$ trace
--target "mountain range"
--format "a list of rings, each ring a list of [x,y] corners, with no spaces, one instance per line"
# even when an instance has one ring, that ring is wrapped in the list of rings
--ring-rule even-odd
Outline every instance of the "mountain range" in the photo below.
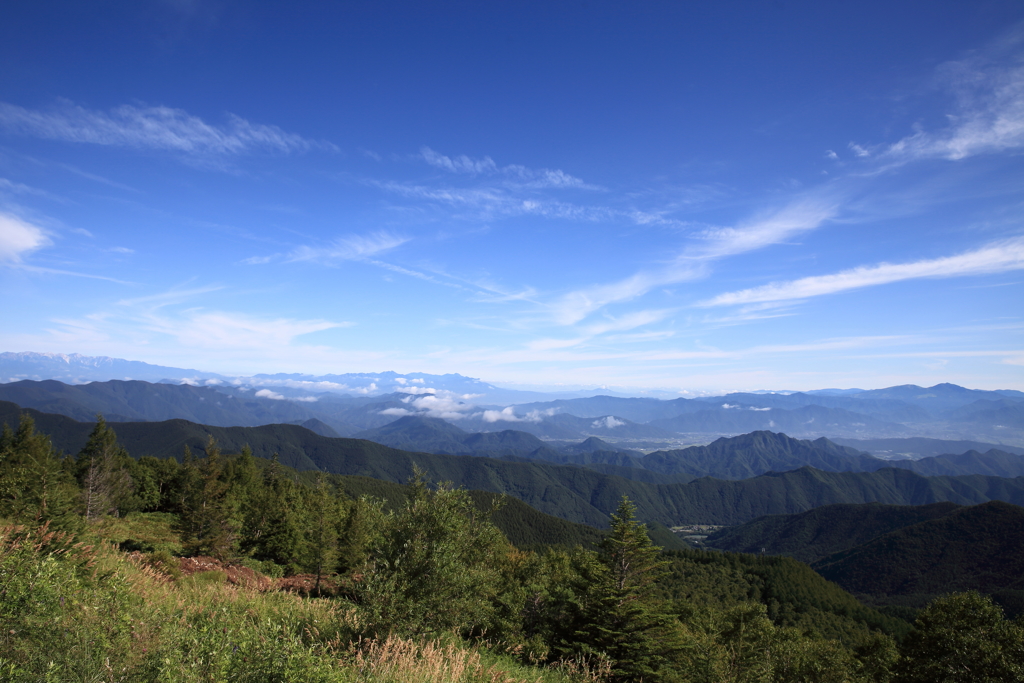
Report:
[[[662,450],[683,443],[706,443],[721,435],[733,435],[762,430],[781,432],[800,437],[826,436],[887,458],[918,457],[935,451],[921,445],[926,437],[914,436],[915,431],[971,443],[969,447],[981,451],[995,447],[1012,453],[1024,452],[1024,399],[1016,391],[997,392],[979,391],[948,385],[912,390],[906,387],[836,396],[810,393],[787,394],[734,394],[723,397],[667,400],[602,396],[506,406],[477,405],[470,394],[453,395],[420,385],[400,386],[394,393],[354,396],[327,390],[312,394],[292,388],[259,388],[222,383],[202,386],[117,380],[70,385],[53,380],[21,380],[0,385],[0,399],[86,421],[101,412],[110,420],[162,420],[178,418],[219,426],[252,426],[274,423],[303,424],[315,419],[340,436],[352,436],[387,425],[403,417],[439,417],[474,433],[516,430],[549,441],[577,441],[593,436],[627,449]],[[433,450],[428,443],[409,445],[418,450]]]
[[[298,470],[317,470],[339,474],[366,476],[399,483],[407,482],[419,467],[430,481],[450,481],[459,486],[511,495],[550,515],[602,528],[624,494],[636,503],[640,518],[669,526],[690,523],[736,525],[767,514],[793,514],[827,504],[876,502],[905,505],[949,501],[960,504],[974,504],[996,499],[1018,504],[1024,502],[1024,477],[1008,478],[980,475],[926,477],[905,469],[886,467],[873,472],[826,472],[807,466],[787,472],[774,472],[736,481],[704,477],[685,483],[652,484],[581,467],[538,461],[417,453],[394,449],[367,440],[324,437],[300,426],[279,424],[254,427],[215,427],[180,421],[111,423],[121,442],[133,456],[180,457],[185,446],[200,454],[212,436],[225,452],[238,452],[247,444],[258,457],[275,458]],[[73,454],[83,446],[93,425],[62,416],[21,409],[12,403],[0,403],[0,422],[14,426],[23,411],[32,416],[41,432],[50,435],[56,447]],[[760,457],[763,452],[796,453],[812,447],[780,434],[752,434],[736,439],[736,446]],[[825,452],[843,452],[839,446],[823,444]],[[756,443],[768,444],[767,451],[755,449]]]

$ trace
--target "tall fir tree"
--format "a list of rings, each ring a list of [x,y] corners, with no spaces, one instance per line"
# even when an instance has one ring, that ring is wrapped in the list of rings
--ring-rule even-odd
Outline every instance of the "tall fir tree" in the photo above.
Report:
[[[624,496],[616,512],[611,515],[611,533],[601,542],[599,556],[605,570],[593,587],[593,594],[586,606],[581,630],[577,635],[591,652],[604,654],[612,661],[611,680],[617,683],[663,681],[671,675],[670,664],[681,647],[679,621],[666,611],[666,605],[651,594],[656,582],[665,575],[667,563],[660,558],[661,550],[651,542],[644,524],[634,518],[635,506]]]
[[[200,460],[193,458],[187,446],[181,473],[178,518],[178,528],[185,551],[194,555],[208,555],[221,559],[231,557],[235,548],[237,529],[235,519],[228,494],[230,486],[223,476],[223,459],[214,439],[210,437],[206,449],[206,456]]]
[[[86,444],[78,454],[75,463],[76,474],[81,490],[82,506],[85,518],[91,520],[104,515],[124,513],[132,506],[135,487],[129,469],[132,463],[127,451],[118,444],[115,432],[105,421],[102,415],[97,415],[97,422]]]
[[[41,524],[47,522],[55,529],[74,531],[81,527],[81,519],[76,513],[78,489],[63,460],[54,449],[48,436],[35,432],[34,422],[30,416],[22,414],[17,431],[12,430],[5,424],[0,437],[0,513],[22,522]]]

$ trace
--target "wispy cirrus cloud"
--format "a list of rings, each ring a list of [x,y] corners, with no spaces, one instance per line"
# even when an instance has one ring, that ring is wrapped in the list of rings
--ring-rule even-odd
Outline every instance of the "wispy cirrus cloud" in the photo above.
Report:
[[[712,260],[748,252],[786,241],[798,235],[817,229],[825,222],[836,217],[839,210],[839,203],[826,196],[800,199],[778,210],[741,223],[734,227],[708,229],[696,235],[703,243],[690,248],[680,255],[680,260]]]
[[[555,322],[564,325],[576,324],[595,312],[611,304],[633,300],[655,288],[694,280],[705,277],[710,273],[710,263],[719,259],[763,248],[783,242],[795,236],[818,228],[838,214],[838,204],[825,198],[802,198],[775,212],[741,223],[735,227],[709,229],[695,235],[696,242],[685,249],[672,261],[659,268],[645,269],[619,281],[583,288],[564,295],[549,307]]]
[[[15,215],[0,211],[0,263],[15,264],[20,264],[23,257],[32,252],[51,244],[51,241],[43,229]]]
[[[949,125],[943,129],[931,131],[921,128],[891,145],[871,147],[850,143],[850,149],[859,157],[873,157],[886,164],[900,164],[928,158],[958,160],[977,155],[1024,149],[1024,25],[1020,25],[987,50],[975,53],[962,60],[944,63],[936,72],[936,81],[940,88],[952,94],[957,102],[948,116]]]
[[[803,299],[867,287],[920,278],[943,278],[989,274],[1024,269],[1024,236],[987,244],[978,249],[951,256],[898,264],[883,263],[872,266],[863,266],[828,275],[814,276],[722,294],[698,304],[705,307],[749,304]]]
[[[332,143],[310,140],[272,125],[256,124],[238,116],[229,114],[226,123],[218,126],[207,122],[182,110],[164,106],[147,107],[123,105],[108,111],[92,110],[67,101],[62,101],[48,110],[34,110],[7,103],[0,103],[0,126],[11,133],[67,142],[142,149],[154,149],[201,156],[235,155],[260,152],[283,153],[303,152],[313,149],[337,149]]]
[[[318,247],[303,245],[292,251],[288,257],[288,261],[314,261],[327,262],[364,260],[395,248],[411,240],[410,238],[394,234],[387,231],[378,231],[361,235],[356,234],[340,237],[326,245]],[[254,263],[267,262],[256,259]]]
[[[425,145],[420,151],[420,157],[430,165],[450,172],[474,175],[500,175],[512,182],[534,188],[571,188],[595,190],[599,188],[558,169],[530,169],[525,166],[513,164],[499,167],[490,156],[486,156],[481,159],[473,159],[465,155],[450,157],[439,153]]]

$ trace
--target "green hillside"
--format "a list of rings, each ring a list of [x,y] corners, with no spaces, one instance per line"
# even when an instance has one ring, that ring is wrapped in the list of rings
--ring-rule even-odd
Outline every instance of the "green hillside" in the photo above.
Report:
[[[923,506],[887,505],[872,503],[857,505],[844,504],[823,506],[795,515],[769,515],[738,526],[723,529],[708,536],[705,545],[722,550],[746,553],[789,556],[806,563],[811,563],[831,554],[851,549],[894,530],[946,515],[962,508],[957,504],[942,502]]]
[[[812,565],[821,575],[853,593],[868,596],[877,603],[922,606],[939,594],[973,590],[1005,598],[1016,613],[1020,611],[1020,600],[1024,595],[1024,508],[998,501],[959,509],[943,516],[890,532],[858,547],[823,558]]]
[[[659,586],[661,596],[684,604],[683,613],[709,607],[723,609],[750,602],[763,604],[773,622],[781,626],[790,626],[849,642],[862,642],[870,631],[879,630],[901,637],[909,631],[909,624],[901,620],[886,616],[863,604],[840,587],[824,579],[805,564],[783,557],[759,557],[753,555],[692,550],[666,552],[669,573]]]
[[[248,444],[256,456],[270,458],[277,454],[282,464],[298,469],[370,477],[398,483],[408,482],[418,467],[430,481],[449,481],[466,488],[508,494],[543,512],[575,522],[603,528],[624,494],[636,503],[638,518],[670,526],[686,523],[736,525],[770,514],[792,514],[829,504],[877,502],[896,505],[920,505],[943,501],[969,506],[995,499],[1017,504],[1024,504],[1024,476],[1013,479],[975,475],[952,477],[924,477],[909,471],[889,468],[870,473],[824,472],[809,467],[737,481],[703,478],[691,482],[657,485],[604,474],[589,469],[545,463],[405,452],[364,440],[324,438],[297,425],[220,428],[174,420],[162,423],[113,423],[121,443],[134,456],[179,457],[185,445],[200,454],[211,436],[224,452],[239,452]],[[36,419],[39,431],[50,434],[56,447],[72,453],[81,448],[92,425],[26,411]],[[21,411],[10,403],[0,405],[0,421],[15,424]]]

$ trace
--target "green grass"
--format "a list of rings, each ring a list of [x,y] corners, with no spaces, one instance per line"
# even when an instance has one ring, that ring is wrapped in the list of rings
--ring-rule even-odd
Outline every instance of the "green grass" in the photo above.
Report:
[[[302,682],[453,683],[567,683],[597,680],[586,671],[540,669],[519,663],[513,657],[451,638],[444,642],[389,639],[379,642],[354,639],[360,621],[357,607],[338,599],[310,599],[275,591],[263,592],[230,586],[212,572],[177,581],[107,545],[90,548],[59,534],[10,527],[0,530],[0,681],[159,681],[163,683],[202,683],[218,681]],[[154,532],[148,539],[160,539],[161,517],[142,516],[114,521],[102,529],[129,530],[141,539],[140,528]]]
[[[90,524],[82,538],[92,542],[104,541],[118,545],[121,550],[128,552],[136,550],[146,553],[165,551],[179,556],[182,551],[179,535],[171,528],[176,518],[172,513],[149,512],[147,513],[131,513],[123,517],[104,517]]]

